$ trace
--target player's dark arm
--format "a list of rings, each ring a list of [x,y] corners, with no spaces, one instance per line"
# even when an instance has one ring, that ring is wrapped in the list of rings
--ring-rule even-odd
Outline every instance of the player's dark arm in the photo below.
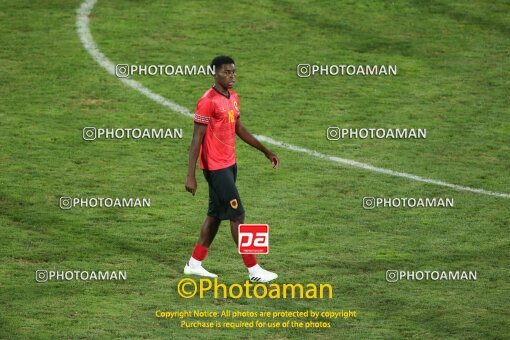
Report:
[[[195,122],[193,136],[189,152],[189,157],[188,172],[186,181],[185,186],[186,190],[194,195],[197,189],[197,185],[195,173],[196,163],[198,159],[200,147],[202,143],[206,131],[207,125],[201,124]]]
[[[274,168],[278,168],[280,163],[279,159],[276,155],[271,152],[259,141],[246,129],[239,119],[236,122],[236,134],[246,143],[262,152],[271,162]]]

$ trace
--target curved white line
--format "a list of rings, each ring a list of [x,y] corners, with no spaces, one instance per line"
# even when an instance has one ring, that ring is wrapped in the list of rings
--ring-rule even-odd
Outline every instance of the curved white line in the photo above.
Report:
[[[303,153],[311,156],[331,161],[332,162],[362,169],[373,172],[405,178],[416,181],[450,188],[458,190],[499,197],[510,198],[510,194],[500,193],[453,184],[437,180],[377,167],[356,161],[328,155],[311,150],[275,140],[265,136],[259,135],[255,135],[258,139],[267,143],[290,150]],[[77,20],[76,24],[79,37],[83,45],[90,55],[105,69],[111,74],[115,76],[115,65],[99,50],[92,37],[89,26],[89,15],[98,0],[85,0],[77,10]],[[121,81],[132,88],[142,93],[151,99],[175,112],[186,116],[193,117],[193,113],[186,108],[179,105],[165,98],[145,87],[138,82],[131,79],[123,78],[117,78]]]

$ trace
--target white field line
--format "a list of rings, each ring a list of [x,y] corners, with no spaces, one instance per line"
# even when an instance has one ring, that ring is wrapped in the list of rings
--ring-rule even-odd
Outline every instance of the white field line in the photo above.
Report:
[[[326,160],[339,164],[350,166],[373,172],[400,177],[420,182],[451,188],[457,190],[498,197],[510,198],[510,194],[500,193],[453,184],[442,181],[373,166],[368,164],[362,163],[356,161],[328,155],[304,148],[275,140],[265,136],[259,135],[255,135],[259,140],[279,147],[297,152],[303,153],[310,156]],[[98,0],[85,0],[77,10],[77,19],[76,26],[78,35],[84,47],[93,58],[98,63],[111,74],[115,76],[115,65],[100,51],[95,43],[90,31],[89,24],[89,15]],[[135,90],[140,92],[154,101],[168,108],[173,111],[186,116],[193,117],[193,113],[186,108],[179,105],[167,99],[145,87],[135,80],[124,78],[117,78],[122,82]]]

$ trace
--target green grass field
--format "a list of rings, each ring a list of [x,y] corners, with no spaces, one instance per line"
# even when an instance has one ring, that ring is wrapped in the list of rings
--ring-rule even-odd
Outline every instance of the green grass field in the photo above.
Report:
[[[198,193],[193,198],[184,188],[193,121],[164,107],[119,81],[97,64],[80,42],[76,29],[76,12],[82,1],[5,0],[0,11],[0,257],[0,338],[336,338],[508,338],[510,334],[509,198],[467,192],[348,167],[283,148],[267,145],[281,158],[281,169],[274,171],[263,155],[239,141],[237,151],[239,169],[238,184],[249,222],[270,224],[270,254],[258,256],[261,265],[280,274],[277,283],[331,283],[335,289],[333,299],[250,299],[180,298],[176,289],[206,213],[208,194],[204,177],[197,171]],[[99,50],[115,64],[207,64],[217,54],[231,55],[236,61],[243,123],[254,133],[330,155],[450,183],[510,194],[510,6],[508,2],[477,1],[238,1],[234,2],[99,0],[90,14],[90,30]],[[330,320],[330,329],[182,329],[179,320],[155,318],[155,310],[228,311],[357,311],[357,318]],[[133,76],[144,86],[193,112],[197,100],[213,82],[209,77]],[[224,221],[203,266],[220,275],[220,283],[244,283],[248,276]],[[398,66],[398,77],[296,77],[296,64],[390,64]],[[170,140],[82,140],[82,129],[87,126],[116,127],[183,128],[185,138]],[[411,140],[348,139],[328,142],[325,133],[328,126],[363,128],[427,128],[427,139]],[[454,208],[423,209],[387,208],[363,210],[362,197],[454,197]],[[126,270],[127,281],[65,281],[35,282],[35,270]],[[151,197],[151,208],[59,208],[59,197]],[[476,281],[415,281],[385,282],[387,270],[470,270],[479,273]]]

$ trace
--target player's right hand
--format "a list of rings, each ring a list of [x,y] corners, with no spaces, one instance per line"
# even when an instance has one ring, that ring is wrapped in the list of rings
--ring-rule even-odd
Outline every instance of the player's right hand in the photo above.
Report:
[[[194,177],[188,176],[185,185],[185,187],[188,192],[192,193],[193,197],[195,194],[197,189],[197,185],[196,178]]]

